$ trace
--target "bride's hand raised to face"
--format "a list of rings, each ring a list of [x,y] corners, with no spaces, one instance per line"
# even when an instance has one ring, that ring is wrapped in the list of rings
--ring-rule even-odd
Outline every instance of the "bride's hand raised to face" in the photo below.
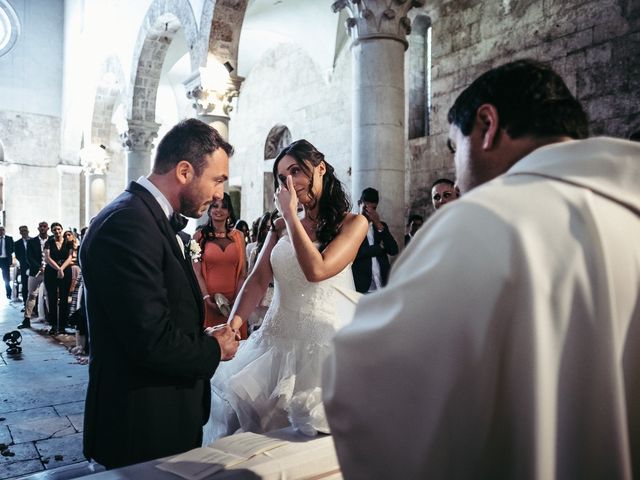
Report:
[[[280,185],[274,195],[275,204],[278,211],[280,211],[285,220],[291,215],[295,216],[297,212],[298,198],[293,184],[293,180],[291,175],[286,176],[286,186]]]

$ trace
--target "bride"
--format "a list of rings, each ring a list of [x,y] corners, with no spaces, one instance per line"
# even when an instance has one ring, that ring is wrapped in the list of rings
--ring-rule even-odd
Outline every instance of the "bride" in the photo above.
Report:
[[[297,140],[281,151],[273,165],[276,205],[283,217],[276,220],[266,240],[255,267],[240,292],[230,315],[229,325],[237,332],[263,297],[270,282],[274,282],[274,296],[261,327],[242,344],[233,360],[219,366],[211,381],[212,397],[211,417],[204,428],[203,445],[209,444],[215,439],[239,431],[265,432],[291,425],[306,435],[329,431],[321,399],[321,367],[329,352],[331,338],[350,318],[337,310],[341,301],[339,289],[355,290],[350,265],[367,233],[368,223],[364,216],[350,213],[350,202],[332,167],[324,159],[324,155],[306,140]],[[304,218],[299,218],[297,212],[298,201],[304,208]]]

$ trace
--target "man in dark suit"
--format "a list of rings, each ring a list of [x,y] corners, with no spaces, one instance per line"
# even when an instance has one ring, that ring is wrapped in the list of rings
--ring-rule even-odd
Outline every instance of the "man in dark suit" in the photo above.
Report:
[[[203,299],[190,260],[179,245],[175,232],[181,229],[186,221],[180,214],[196,218],[203,214],[213,200],[222,198],[224,182],[228,179],[228,157],[234,149],[212,128],[197,119],[188,119],[174,126],[159,143],[151,175],[130,183],[126,190],[99,213],[89,227],[80,250],[80,259],[86,291],[86,302],[91,354],[84,423],[84,454],[110,469],[182,452],[200,446],[203,425],[209,417],[210,401],[210,379],[220,361],[233,358],[238,345],[237,334],[228,325],[203,331],[204,313]]]
[[[10,269],[11,265],[13,264],[14,244],[13,237],[5,235],[5,228],[0,225],[0,267],[5,285],[7,299],[11,299]]]
[[[26,307],[28,291],[28,271],[29,269],[26,255],[27,251],[27,242],[30,240],[28,227],[24,225],[19,227],[19,231],[21,236],[19,240],[14,242],[14,246],[15,256],[20,265],[21,293],[23,301],[23,306]]]
[[[35,307],[39,289],[44,279],[44,271],[43,252],[44,246],[49,237],[48,236],[49,227],[47,222],[43,221],[38,224],[39,235],[27,241],[26,260],[29,274],[28,279],[28,291],[23,322],[17,328],[31,328],[30,320]],[[41,310],[40,315],[45,318],[45,312]]]
[[[377,208],[379,201],[379,194],[376,189],[369,187],[364,189],[358,202],[361,212],[369,221],[369,230],[359,249],[355,260],[352,265],[352,269],[356,290],[362,293],[372,292],[386,285],[390,269],[389,255],[395,255],[399,252],[397,243],[391,234],[386,223],[381,221]]]

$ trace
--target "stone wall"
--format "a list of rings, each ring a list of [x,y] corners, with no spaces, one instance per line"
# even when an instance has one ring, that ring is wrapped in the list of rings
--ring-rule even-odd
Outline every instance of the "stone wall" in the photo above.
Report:
[[[435,178],[442,176],[453,177],[452,156],[446,148],[448,125],[446,119],[447,111],[461,90],[487,69],[520,58],[532,58],[550,63],[563,77],[571,90],[583,104],[590,117],[591,134],[625,137],[640,128],[640,3],[627,0],[523,0],[474,2],[470,0],[429,2],[419,13],[427,14],[432,20],[432,47],[433,57],[432,80],[433,94],[430,115],[430,136],[409,141],[410,159],[409,210],[425,214],[430,212],[428,187]]]
[[[0,111],[0,133],[4,151],[4,162],[2,162],[0,173],[3,178],[3,194],[6,226],[9,234],[16,234],[18,225],[27,224],[33,231],[39,222],[44,219],[49,220],[58,217],[58,177],[56,166],[59,162],[60,136],[60,118],[52,116],[6,111]]]
[[[12,50],[0,58],[0,110],[17,111],[49,115],[60,116],[61,112],[64,7],[63,0],[12,0],[8,2],[13,6],[21,25],[21,32]]]
[[[328,162],[334,166],[338,177],[350,192],[351,184],[349,173],[351,158],[351,56],[346,47],[341,53],[331,77],[327,79],[303,49],[286,42],[277,46],[267,52],[253,68],[242,85],[237,106],[231,117],[230,126],[230,141],[235,147],[235,154],[230,165],[230,177],[242,177],[242,198],[241,217],[250,223],[263,212],[263,189],[265,168],[270,171],[270,164],[264,160],[265,143],[271,129],[278,124],[289,128],[293,140],[305,138],[323,152]]]

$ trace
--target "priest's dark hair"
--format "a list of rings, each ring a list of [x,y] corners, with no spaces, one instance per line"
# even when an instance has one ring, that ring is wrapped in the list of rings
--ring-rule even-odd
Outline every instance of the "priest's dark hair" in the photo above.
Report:
[[[188,161],[193,167],[197,177],[201,176],[206,164],[205,156],[214,152],[220,148],[230,157],[233,153],[233,147],[223,139],[217,130],[200,120],[192,118],[181,121],[175,125],[162,139],[158,145],[153,167],[153,174],[166,174],[182,160]]]
[[[460,94],[447,114],[449,123],[458,127],[463,135],[469,136],[473,128],[477,109],[484,104],[490,104],[496,107],[499,117],[499,126],[513,139],[528,136],[539,138],[544,137],[566,136],[576,139],[586,138],[588,134],[588,116],[579,102],[571,93],[562,78],[548,65],[528,59],[511,62],[488,71],[480,76]]]
[[[276,158],[273,165],[274,191],[281,185],[278,176],[278,164],[284,156],[291,156],[300,167],[302,171],[310,180],[309,188],[307,193],[313,202],[319,202],[316,235],[323,249],[338,233],[344,218],[351,208],[351,204],[342,184],[336,177],[334,168],[325,159],[324,155],[305,139],[301,139],[292,143],[281,151]],[[317,167],[322,161],[325,165],[326,171],[322,178],[322,195],[316,199],[313,193],[313,168]]]

